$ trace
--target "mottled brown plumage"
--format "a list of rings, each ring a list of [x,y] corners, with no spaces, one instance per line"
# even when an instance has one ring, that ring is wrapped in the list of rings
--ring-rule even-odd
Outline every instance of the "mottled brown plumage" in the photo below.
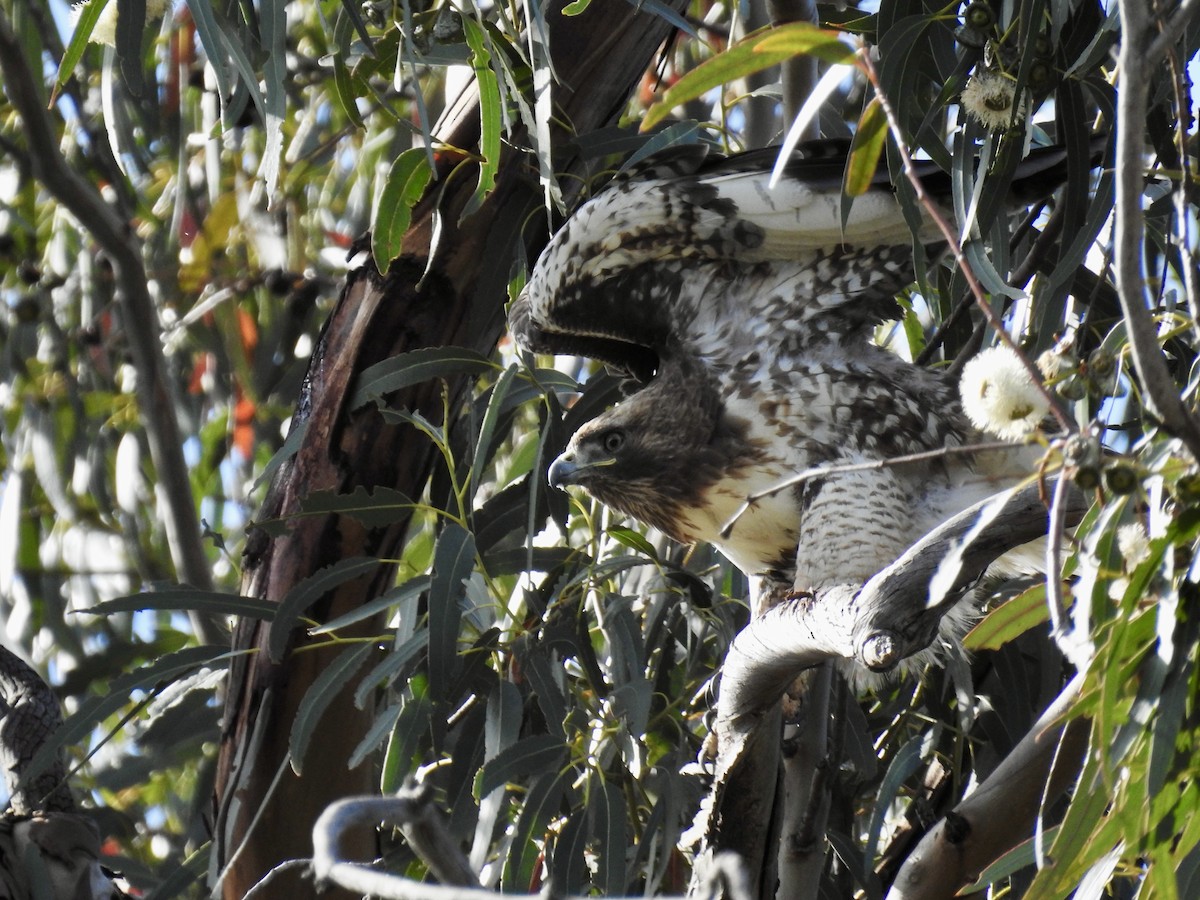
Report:
[[[762,498],[724,534],[722,529],[747,498],[811,467],[869,462],[963,443],[976,438],[958,406],[956,388],[938,373],[917,367],[870,343],[870,328],[896,311],[895,293],[913,280],[913,236],[884,177],[844,217],[840,187],[841,161],[795,162],[778,188],[766,185],[774,155],[759,153],[711,163],[687,153],[616,182],[573,215],[547,247],[509,316],[514,337],[532,351],[586,353],[648,382],[639,392],[581,428],[548,473],[553,484],[581,486],[598,499],[682,541],[711,541],[744,571],[808,589],[867,579],[939,522],[1026,472],[1026,461],[1015,451],[824,476]],[[1022,177],[1055,180],[1062,152],[1047,150],[1033,157]],[[921,234],[921,242],[936,248],[932,234]]]

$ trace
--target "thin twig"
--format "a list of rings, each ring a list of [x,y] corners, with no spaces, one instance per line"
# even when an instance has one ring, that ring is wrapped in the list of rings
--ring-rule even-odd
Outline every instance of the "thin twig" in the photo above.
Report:
[[[956,233],[926,191],[906,145],[906,140],[894,110],[886,96],[868,51],[864,48],[857,53],[859,62],[871,83],[885,115],[906,175],[913,187],[918,200],[931,220],[942,234],[959,270],[963,275],[979,308],[1003,344],[1013,351],[1029,375],[1032,382],[1047,401],[1052,414],[1063,431],[1068,434],[1078,431],[1077,426],[1056,395],[1043,384],[1041,374],[1019,349],[988,302],[984,290],[964,254]]]
[[[1184,0],[1164,25],[1159,34],[1150,45],[1143,58],[1147,73],[1152,70],[1157,60],[1181,40],[1191,20],[1200,10],[1200,0]],[[1136,15],[1141,16],[1145,9],[1139,9]],[[1125,19],[1122,15],[1122,29],[1124,33]]]
[[[722,537],[728,537],[739,518],[761,499],[800,485],[812,478],[866,471],[878,470],[901,465],[936,460],[949,456],[987,452],[999,450],[1011,450],[1023,445],[1004,441],[994,441],[943,447],[931,450],[861,463],[811,467],[791,476],[763,490],[750,494],[722,527],[721,532]]]
[[[136,389],[157,478],[165,533],[177,574],[182,581],[203,589],[212,589],[211,568],[205,552],[191,489],[189,471],[183,456],[181,433],[168,390],[156,310],[148,289],[148,279],[134,235],[130,229],[103,200],[96,188],[68,166],[60,151],[23,50],[4,11],[0,7],[0,68],[8,96],[21,118],[35,174],[50,193],[83,225],[113,261],[120,287],[122,323],[129,336],[129,346],[137,374]],[[202,642],[214,643],[227,640],[221,629],[206,617],[196,615],[191,618]]]
[[[1174,132],[1179,178],[1178,186],[1174,193],[1176,208],[1176,228],[1173,242],[1179,255],[1179,268],[1191,321],[1194,342],[1200,346],[1200,281],[1197,277],[1196,267],[1197,263],[1190,232],[1194,230],[1189,203],[1193,182],[1187,144],[1187,126],[1183,111],[1188,109],[1187,75],[1181,66],[1178,54],[1173,46],[1167,55],[1176,108],[1180,113]]]

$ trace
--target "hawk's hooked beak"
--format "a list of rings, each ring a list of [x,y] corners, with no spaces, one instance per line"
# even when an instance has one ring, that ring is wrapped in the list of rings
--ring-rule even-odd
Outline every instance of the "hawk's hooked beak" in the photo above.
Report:
[[[556,488],[563,489],[568,485],[577,483],[578,475],[582,469],[587,468],[578,465],[575,460],[573,454],[566,452],[557,457],[548,469],[547,478],[550,485]]]

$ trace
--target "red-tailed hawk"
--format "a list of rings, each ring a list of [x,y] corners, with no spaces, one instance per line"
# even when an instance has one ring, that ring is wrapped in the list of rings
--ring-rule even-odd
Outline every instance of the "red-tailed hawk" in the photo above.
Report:
[[[814,466],[876,461],[977,440],[959,406],[956,385],[937,372],[914,365],[869,342],[871,328],[898,311],[895,294],[914,279],[914,239],[886,177],[855,200],[844,223],[841,184],[844,158],[795,159],[775,188],[768,187],[774,149],[711,160],[694,148],[617,179],[568,219],[543,252],[509,318],[516,341],[531,351],[587,355],[623,369],[646,383],[637,393],[580,428],[547,473],[553,485],[579,485],[600,501],[685,542],[710,541],[743,571],[802,591],[867,580],[938,523],[1029,471],[1020,453],[1002,451],[816,478],[760,499],[723,532],[746,498]],[[1065,152],[1049,149],[1032,153],[1018,173],[1018,184],[1058,183]],[[936,254],[941,242],[932,231],[919,237]]]

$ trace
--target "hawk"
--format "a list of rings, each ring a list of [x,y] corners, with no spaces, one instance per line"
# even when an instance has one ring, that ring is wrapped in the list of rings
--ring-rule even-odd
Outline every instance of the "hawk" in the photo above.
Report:
[[[813,468],[873,462],[975,441],[978,437],[960,409],[956,385],[940,373],[912,364],[869,341],[874,326],[899,312],[895,294],[914,280],[914,237],[884,174],[843,214],[842,157],[823,152],[791,160],[777,186],[769,187],[774,148],[715,159],[693,146],[616,179],[569,218],[542,253],[523,292],[510,309],[510,329],[518,344],[534,352],[584,354],[623,370],[644,383],[638,392],[581,427],[547,472],[555,486],[578,485],[598,500],[682,542],[708,541],[747,574],[802,592],[867,580],[943,520],[1029,473],[1028,456],[1015,449],[813,477],[744,506],[747,499]],[[1014,183],[1042,192],[1061,181],[1065,152],[1049,148],[1029,156]],[[930,231],[916,237],[933,253],[942,251],[941,237]]]

